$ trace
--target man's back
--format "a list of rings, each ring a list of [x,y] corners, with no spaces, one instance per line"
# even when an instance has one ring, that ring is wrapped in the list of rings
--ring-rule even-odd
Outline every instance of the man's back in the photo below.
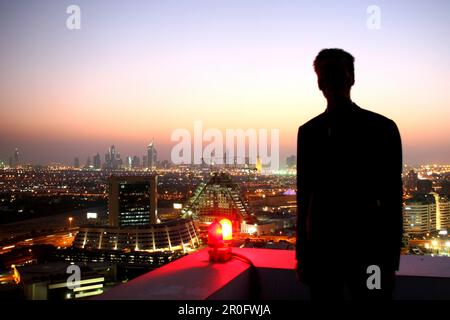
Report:
[[[392,120],[352,104],[350,108],[332,111],[326,111],[300,127],[298,139],[298,201],[299,209],[297,255],[299,262],[314,268],[328,259],[339,259],[342,265],[364,263],[376,264],[397,270],[402,231],[402,191],[401,178],[402,162],[400,138],[397,127]]]

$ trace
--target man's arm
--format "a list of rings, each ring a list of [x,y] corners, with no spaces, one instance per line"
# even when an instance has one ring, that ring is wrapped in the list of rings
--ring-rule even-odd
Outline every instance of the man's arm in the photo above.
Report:
[[[389,129],[388,145],[386,161],[386,169],[387,179],[385,189],[386,212],[390,217],[385,221],[389,221],[389,225],[387,227],[390,246],[390,258],[396,271],[399,267],[400,253],[402,245],[403,229],[403,190],[402,179],[401,177],[403,168],[402,157],[402,146],[400,134],[397,126],[395,122],[391,121]]]
[[[308,182],[307,177],[308,173],[306,167],[307,145],[304,128],[300,127],[298,131],[297,142],[297,227],[296,256],[298,267],[302,267],[305,261],[307,246],[307,225],[306,225],[308,210],[307,212],[308,186]]]

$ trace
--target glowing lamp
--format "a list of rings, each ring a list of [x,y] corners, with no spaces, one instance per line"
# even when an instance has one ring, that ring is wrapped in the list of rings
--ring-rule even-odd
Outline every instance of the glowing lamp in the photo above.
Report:
[[[224,245],[223,237],[222,226],[218,221],[215,221],[209,226],[208,231],[208,246],[213,248],[218,247],[223,247]]]
[[[231,240],[232,240],[232,224],[230,220],[228,219],[223,219],[219,222],[222,228],[222,232],[223,238],[224,241]]]
[[[208,232],[208,246],[211,248],[208,252],[210,261],[219,262],[224,262],[228,261],[231,257],[231,248],[230,243],[232,239],[232,222],[228,219],[223,219],[219,221],[215,220],[209,227]]]

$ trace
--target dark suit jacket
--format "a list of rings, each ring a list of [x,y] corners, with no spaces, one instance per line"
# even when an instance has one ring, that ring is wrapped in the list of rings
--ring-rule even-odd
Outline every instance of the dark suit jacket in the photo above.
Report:
[[[326,111],[301,126],[298,132],[297,179],[297,203],[298,209],[296,257],[300,268],[306,271],[317,270],[326,265],[332,273],[333,268],[346,268],[353,265],[367,265],[376,264],[385,269],[398,270],[400,252],[402,241],[402,156],[401,139],[397,126],[392,120],[353,104],[351,108],[332,112]]]

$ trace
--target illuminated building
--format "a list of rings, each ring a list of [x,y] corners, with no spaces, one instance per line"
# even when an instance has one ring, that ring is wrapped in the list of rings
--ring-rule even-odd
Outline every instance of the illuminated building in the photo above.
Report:
[[[450,227],[450,203],[447,197],[439,195],[435,193],[431,193],[427,194],[420,194],[411,199],[407,199],[403,208],[404,230],[407,233],[424,233],[444,230]]]
[[[168,251],[188,251],[197,247],[199,243],[193,222],[188,219],[176,219],[150,225],[138,227],[129,227],[89,226],[80,227],[79,231],[73,243],[73,247],[86,249],[105,250],[145,251],[149,252]]]
[[[120,153],[116,152],[116,149],[114,145],[112,145],[109,149],[108,153],[105,156],[105,168],[108,169],[115,169],[113,170],[120,168],[122,165],[122,161],[120,155]]]
[[[19,152],[17,147],[16,146],[14,153],[14,166],[18,166],[19,164]]]
[[[142,160],[142,167],[144,168],[148,166],[148,159],[147,155],[143,155]]]
[[[127,156],[126,159],[126,164],[127,168],[132,168],[132,164],[133,158],[131,156]]]
[[[73,244],[74,248],[101,250],[144,251],[150,252],[167,251],[181,251],[185,252],[196,248],[199,244],[193,221],[189,219],[177,219],[160,222],[157,215],[157,175],[144,175],[142,176],[111,176],[108,181],[109,187],[109,199],[108,203],[109,221],[109,226],[84,226],[80,227]]]
[[[252,224],[248,223],[245,222],[247,221],[243,221],[241,225],[241,233],[246,233],[254,235],[259,235],[257,236],[270,234],[272,233],[278,229],[275,223],[273,222],[260,222]]]
[[[109,191],[108,212],[109,210],[109,222],[111,226],[137,226],[157,223],[157,210],[156,206],[157,198],[157,177],[154,175],[148,175],[146,176],[112,176],[108,179]]]
[[[113,145],[109,148],[108,159],[109,161],[106,162],[107,167],[111,169],[115,169],[116,168],[115,159],[116,161],[115,146]]]
[[[140,166],[140,158],[138,156],[134,156],[132,159],[131,163],[131,167],[134,168],[139,168]]]
[[[147,167],[149,170],[153,170],[156,169],[157,157],[157,152],[154,146],[154,142],[152,141],[147,147]]]
[[[101,167],[101,159],[99,154],[97,153],[93,158],[93,165],[95,169],[100,169]]]
[[[251,216],[248,211],[246,205],[240,195],[240,191],[238,185],[232,181],[230,176],[224,172],[218,173],[216,172],[211,175],[209,181],[200,183],[190,199],[181,211],[183,217],[193,219],[201,224],[209,224],[217,218],[227,218],[234,223],[235,230],[239,230],[241,222]]]

